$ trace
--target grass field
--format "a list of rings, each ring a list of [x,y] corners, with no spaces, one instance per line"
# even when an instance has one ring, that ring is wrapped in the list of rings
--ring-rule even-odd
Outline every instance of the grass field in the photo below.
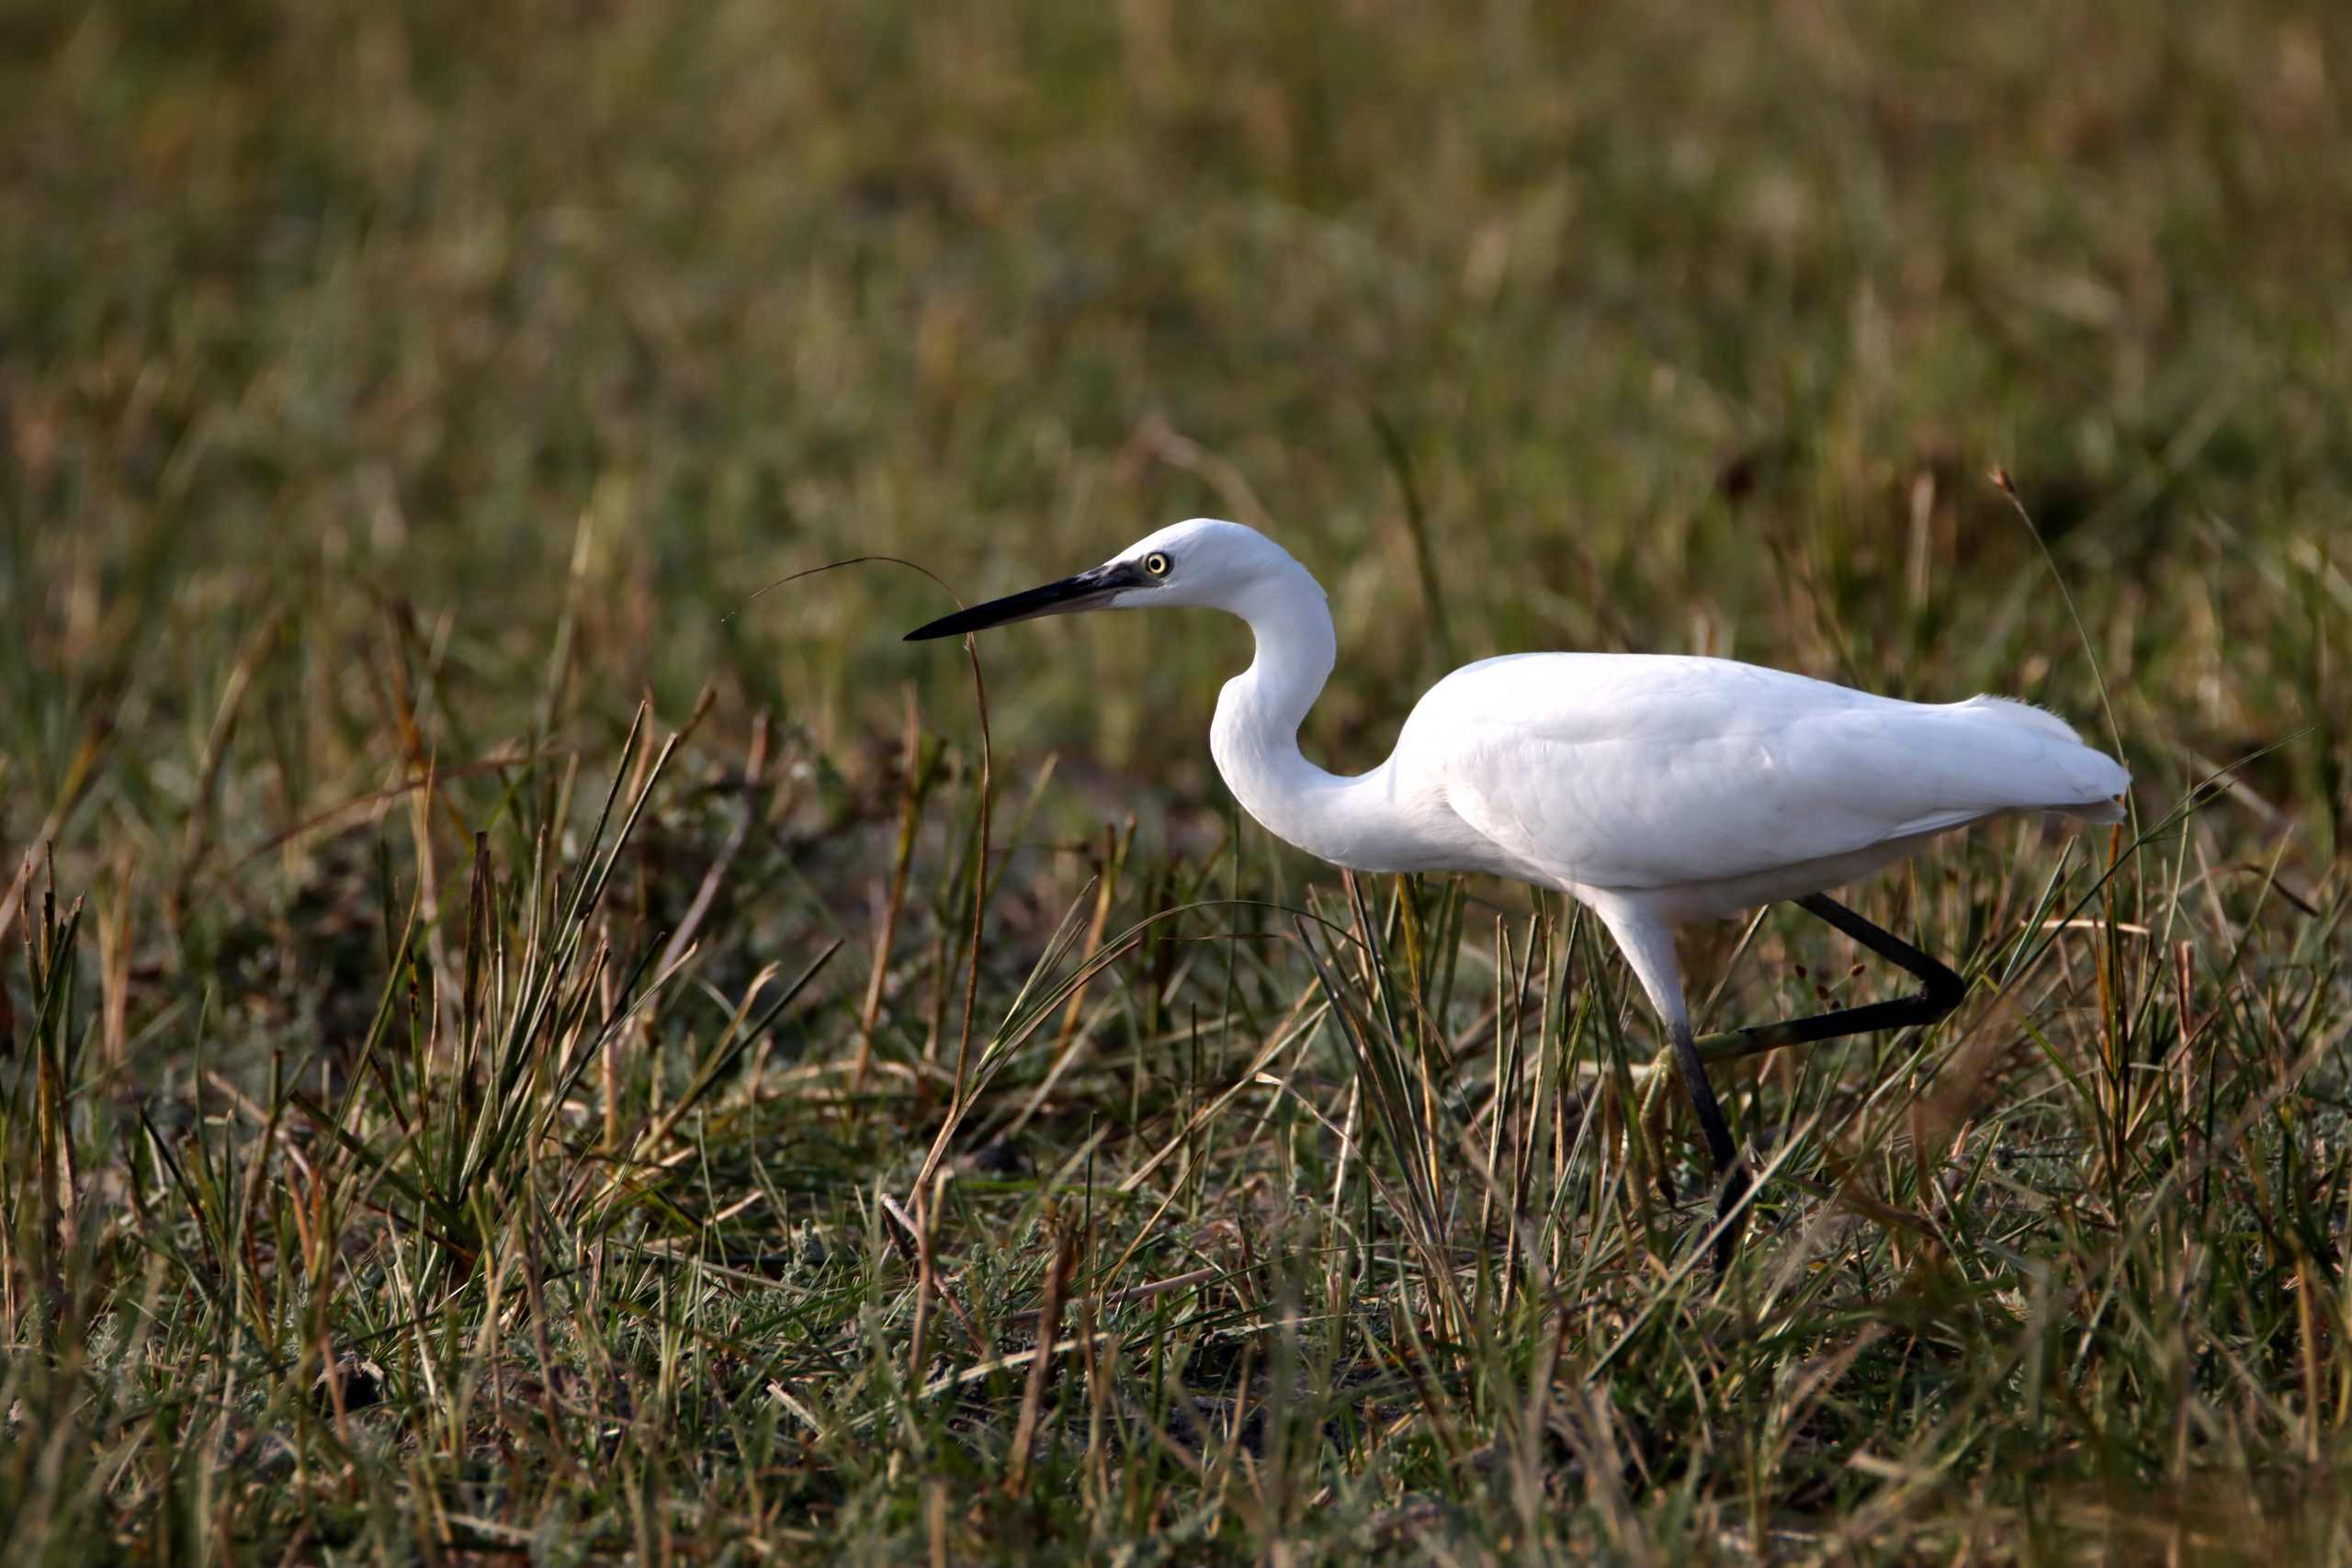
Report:
[[[2352,746],[2352,17],[2321,4],[1514,3],[641,5],[18,0],[0,28],[0,1532],[7,1562],[2342,1562],[2352,1551],[2347,781]],[[1940,1027],[1765,1061],[1726,1081],[1734,1121],[1772,1171],[1736,1269],[1704,1267],[1705,1160],[1681,1111],[1645,1134],[1624,1093],[1657,1039],[1607,940],[1563,902],[1487,882],[1340,880],[1239,818],[1206,759],[1207,715],[1248,637],[1210,616],[1085,617],[983,637],[986,709],[962,654],[899,633],[967,601],[1091,565],[1151,526],[1204,513],[1271,527],[1330,589],[1343,654],[1306,749],[1348,772],[1377,761],[1418,691],[1452,661],[1533,647],[1716,652],[1917,697],[2014,693],[2064,714],[2136,773],[2127,830],[1979,829],[1851,897],[1965,970],[1971,999]],[[1898,982],[1816,924],[1781,909],[1686,948],[1713,1020],[1753,1021],[1890,993]]]

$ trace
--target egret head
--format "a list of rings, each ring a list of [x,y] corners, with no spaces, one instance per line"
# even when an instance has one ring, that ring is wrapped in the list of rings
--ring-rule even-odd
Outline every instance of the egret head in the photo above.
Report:
[[[1257,530],[1237,523],[1195,518],[1170,525],[1144,537],[1102,565],[1060,581],[964,610],[932,622],[906,635],[909,641],[944,637],[1022,620],[1086,610],[1181,606],[1241,609],[1252,586],[1284,573],[1306,574],[1286,552]]]

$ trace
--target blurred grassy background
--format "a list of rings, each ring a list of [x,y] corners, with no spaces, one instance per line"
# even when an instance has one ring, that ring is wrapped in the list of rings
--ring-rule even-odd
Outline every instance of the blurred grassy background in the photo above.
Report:
[[[706,682],[837,736],[894,716],[900,682],[955,680],[946,661],[886,635],[942,607],[936,590],[884,568],[802,585],[721,619],[773,577],[854,552],[912,556],[972,596],[1059,574],[1179,515],[1257,513],[1327,579],[1341,622],[1345,670],[1310,739],[1360,766],[1445,655],[1553,647],[1720,651],[1922,695],[2016,689],[2093,720],[2087,666],[2034,547],[1980,477],[1996,461],[2017,472],[2082,601],[2137,761],[2166,779],[2346,711],[2327,650],[2347,607],[2340,545],[2352,480],[2352,197],[2341,14],[2327,6],[1511,6],[1449,17],[1368,3],[1190,8],[1136,0],[1117,6],[18,6],[5,23],[9,175],[0,209],[8,468],[7,842],[22,846],[67,789],[89,724],[155,766],[101,773],[80,821],[179,816],[227,660],[266,615],[285,618],[254,694],[277,733],[240,732],[221,780],[252,819],[287,826],[375,776],[351,638],[394,596],[448,638],[441,682],[484,739],[534,719],[558,619],[576,614],[572,710],[614,725],[641,691],[680,710]],[[1120,621],[997,638],[998,725],[1016,750],[1055,744],[1206,794],[1202,729],[1216,681],[1246,655],[1236,628]],[[2331,723],[2269,765],[2332,842],[2346,737]],[[1402,462],[1427,516],[1443,621],[1414,572]]]
[[[2346,1178],[2339,1068],[2309,1122],[2278,1108],[2352,1012],[2341,932],[2352,628],[2352,11],[2295,2],[775,5],[17,0],[0,13],[0,925],[35,940],[7,1039],[54,1040],[96,1204],[73,1267],[42,1262],[72,1229],[22,1198],[62,1135],[12,1098],[1,1133],[11,1434],[65,1432],[0,1464],[0,1497],[159,1560],[343,1545],[377,1557],[522,1550],[450,1509],[537,1519],[540,1555],[827,1547],[884,1560],[1602,1551],[1634,1559],[1848,1552],[1905,1513],[1946,1557],[1956,1540],[2029,1558],[2089,1540],[2227,1558],[2340,1535]],[[974,714],[961,660],[898,637],[947,606],[940,589],[895,567],[786,576],[848,555],[903,556],[970,600],[1057,576],[1195,513],[1272,530],[1330,590],[1341,672],[1307,726],[1317,759],[1349,772],[1376,761],[1420,687],[1449,662],[1535,647],[1713,652],[1950,700],[1991,689],[2041,702],[2121,748],[2146,818],[2252,755],[2226,795],[2133,875],[2126,914],[2188,932],[2177,957],[2183,1039],[2211,1024],[2241,1074],[2217,1102],[2266,1139],[2259,1195],[2211,1196],[2170,1264],[2114,1241],[2148,1126],[2050,1087],[2174,1005],[2173,950],[2065,974],[2019,1123],[1981,1134],[2031,1153],[2006,1235],[1964,1283],[1914,1303],[1900,1224],[1854,1241],[1777,1338],[1741,1329],[1702,1371],[1675,1331],[1702,1284],[1595,1166],[1579,1309],[1619,1314],[1614,1363],[1481,1294],[1464,1324],[1493,1359],[1343,1325],[1304,1348],[1250,1337],[1358,1246],[1399,1223],[1307,1201],[1351,1156],[1244,1097],[1259,1041],[1308,978],[1295,956],[1137,958],[973,1123],[1030,1126],[1028,1152],[998,1181],[967,1167],[939,1241],[982,1315],[1040,1311],[1054,1220],[1083,1152],[1160,1202],[1150,1150],[1183,1139],[1166,1201],[1098,1245],[1088,1184],[1087,1270],[1114,1291],[1238,1250],[1186,1333],[1319,1358],[1299,1485],[1239,1436],[1145,1464],[1168,1427],[1164,1371],[1125,1491],[1053,1471],[1084,1526],[1014,1503],[1020,1389],[835,1427],[904,1359],[910,1303],[875,1193],[906,1185],[940,1122],[961,1010]],[[477,956],[528,973],[536,836],[594,863],[545,767],[462,770],[534,752],[577,758],[587,780],[648,777],[622,749],[642,699],[665,734],[711,694],[599,929],[650,958],[709,872],[695,983],[641,1051],[549,1103],[597,1157],[702,1161],[732,1226],[676,1231],[795,1256],[793,1290],[607,1272],[590,1188],[494,1166],[481,1190],[530,1196],[592,1277],[554,1357],[586,1380],[594,1417],[559,1416],[554,1362],[533,1361],[559,1456],[497,1483],[435,1355],[500,1379],[499,1303],[523,1290],[439,1194],[411,1123],[473,1033]],[[978,990],[984,1021],[1012,1002],[1071,898],[1108,873],[1085,950],[1209,887],[1293,874],[1231,818],[1206,757],[1215,686],[1247,658],[1246,636],[1212,617],[1091,617],[1005,632],[985,645],[1003,822]],[[695,1010],[840,935],[856,969],[792,1029],[805,1100],[727,1077],[716,1122],[663,1117],[721,1037]],[[1528,1482],[1491,1392],[1559,1354],[1621,1402]],[[416,1081],[353,1100],[373,1155],[280,1133],[302,1122],[278,1069],[370,1094],[358,1063],[413,986]],[[1918,919],[1989,971],[2056,857],[1916,895]],[[237,1225],[334,1168],[349,1267],[302,1273],[263,1236],[233,1312]],[[375,1450],[302,1415],[316,1361],[350,1342],[380,1358],[402,1413]],[[118,1349],[142,1289],[210,1326],[95,1394],[53,1341],[74,1325]],[[230,1409],[189,1461],[168,1363],[239,1368],[267,1409]],[[1943,1213],[1898,1116],[1860,1140],[1889,1199]],[[775,1374],[816,1413],[803,1450],[731,1424]],[[1317,1494],[1318,1432],[1385,1378],[1382,1422]],[[338,1500],[219,1479],[283,1439]],[[56,968],[38,906],[88,891],[87,969]],[[2082,1328],[2069,1386],[2017,1347],[2122,1302],[2126,1328]],[[647,1324],[723,1322],[728,1357],[682,1372]],[[1297,1083],[1351,1125],[1348,1060],[1323,1036]],[[2193,1496],[2205,1532],[2150,1544],[2116,1521]],[[614,1245],[673,1239],[684,1187],[651,1194]],[[2015,473],[2050,557],[1984,476]],[[1804,1003],[1807,987],[1743,981],[1758,1009]],[[1464,963],[1508,978],[1474,913]],[[58,1562],[76,1539],[26,1529],[10,1545]],[[1444,1293],[1403,1256],[1394,1301]],[[1596,1014],[1550,1038],[1601,1059]],[[637,1400],[627,1443],[606,1435],[607,1397]],[[1836,1103],[1875,1105],[1871,1083],[1835,1079]]]

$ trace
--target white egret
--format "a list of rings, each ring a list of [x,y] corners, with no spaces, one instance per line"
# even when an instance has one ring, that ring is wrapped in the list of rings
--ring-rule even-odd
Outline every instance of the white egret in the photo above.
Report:
[[[1159,529],[1095,570],[937,619],[907,636],[916,641],[1080,610],[1186,606],[1222,609],[1248,622],[1256,641],[1254,662],[1222,688],[1210,735],[1216,765],[1242,807],[1275,837],[1340,866],[1373,873],[1489,873],[1557,891],[1581,901],[1608,927],[1661,1019],[1731,1208],[1747,1186],[1736,1147],[1705,1073],[1705,1061],[1941,1018],[1965,990],[1951,970],[1824,895],[1917,852],[1935,836],[2009,812],[2054,811],[2098,822],[2119,821],[2129,774],[2052,714],[1994,695],[1940,705],[1896,700],[1725,659],[1544,652],[1481,660],[1443,677],[1410,712],[1389,760],[1355,778],[1332,775],[1301,755],[1297,730],[1334,668],[1337,640],[1324,593],[1310,573],[1274,542],[1247,525],[1204,518]],[[1919,978],[1923,988],[1910,998],[1695,1040],[1672,936],[1676,927],[1791,899]],[[1718,1230],[1717,1263],[1729,1257],[1737,1217]]]

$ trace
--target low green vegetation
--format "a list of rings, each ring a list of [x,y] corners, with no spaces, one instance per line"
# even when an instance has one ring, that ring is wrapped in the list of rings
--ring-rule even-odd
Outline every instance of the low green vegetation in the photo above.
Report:
[[[8,1562],[2341,1562],[2352,1550],[2346,815],[2352,746],[2352,28],[2322,6],[1511,5],[597,6],[24,0],[0,30],[0,1547]],[[2135,770],[2132,823],[2111,836],[2018,820],[1951,841],[1852,898],[1967,975],[1970,1001],[1935,1029],[1765,1059],[1726,1077],[1728,1109],[1770,1173],[1738,1265],[1707,1269],[1705,1160],[1679,1111],[1645,1131],[1627,1090],[1657,1041],[1606,938],[1566,903],[1483,881],[1342,879],[1239,819],[1206,761],[1207,713],[1247,635],[1209,616],[1099,616],[993,634],[980,659],[898,636],[951,605],[1088,566],[1156,525],[1204,513],[1269,526],[1330,589],[1343,658],[1306,741],[1337,768],[1376,761],[1417,693],[1452,661],[1534,647],[1716,652],[1921,698],[2012,693],[2064,714]],[[1898,984],[1816,922],[1776,910],[1689,943],[1695,994],[1719,1023],[1855,1003]]]

